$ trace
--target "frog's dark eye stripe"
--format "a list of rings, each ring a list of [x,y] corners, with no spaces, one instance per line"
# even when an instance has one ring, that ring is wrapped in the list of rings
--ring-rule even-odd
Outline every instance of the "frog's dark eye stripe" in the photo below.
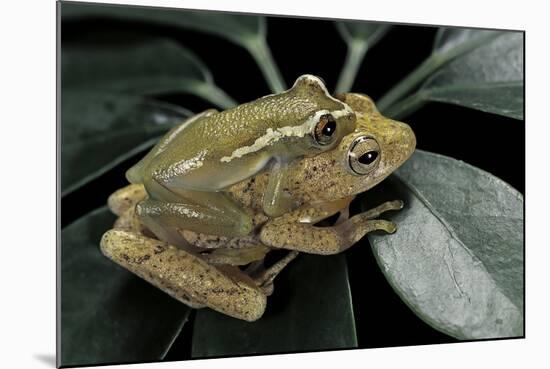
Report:
[[[360,136],[355,139],[351,145],[347,155],[348,168],[353,174],[360,175],[365,175],[372,171],[377,165],[380,159],[380,148],[376,140],[373,138],[365,136]]]

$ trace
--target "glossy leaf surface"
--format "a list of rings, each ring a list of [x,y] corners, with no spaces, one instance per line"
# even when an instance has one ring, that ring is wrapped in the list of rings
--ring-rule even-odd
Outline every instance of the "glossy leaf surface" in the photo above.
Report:
[[[405,208],[392,217],[398,226],[398,231],[391,236],[369,235],[380,267],[395,290],[416,314],[433,327],[458,339],[473,339],[523,336],[523,197],[510,186],[488,173],[460,161],[444,156],[421,151],[417,151],[392,178],[368,195],[366,199],[399,198],[406,202]]]
[[[346,263],[344,255],[328,256],[318,256],[301,254],[275,279],[275,292],[268,300],[268,306],[264,316],[255,322],[250,323],[225,316],[211,310],[198,310],[194,325],[192,353],[194,358],[267,353],[295,352],[357,347],[357,342],[351,297],[349,286]]]

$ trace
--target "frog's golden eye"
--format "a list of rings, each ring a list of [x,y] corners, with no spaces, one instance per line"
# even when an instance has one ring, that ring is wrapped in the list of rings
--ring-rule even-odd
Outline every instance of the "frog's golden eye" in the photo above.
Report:
[[[332,142],[337,128],[337,124],[335,118],[330,114],[323,114],[320,118],[316,126],[315,125],[314,137],[317,143],[321,145],[326,145]]]
[[[377,165],[380,159],[380,148],[378,142],[373,138],[365,136],[362,136],[355,139],[351,145],[348,154],[348,162],[349,168],[354,174],[361,175],[369,174]]]

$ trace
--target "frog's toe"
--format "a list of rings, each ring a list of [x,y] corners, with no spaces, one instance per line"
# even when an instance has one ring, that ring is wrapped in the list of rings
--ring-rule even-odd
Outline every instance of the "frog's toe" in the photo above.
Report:
[[[362,212],[362,217],[366,219],[374,219],[378,217],[382,214],[388,211],[392,211],[401,210],[404,206],[404,202],[401,200],[396,200],[392,201],[387,201],[382,204],[363,213]]]
[[[128,209],[135,207],[136,204],[144,199],[147,195],[144,187],[140,184],[130,184],[116,191],[109,196],[108,201],[108,206],[111,211],[115,214],[119,216],[123,215]]]
[[[236,231],[239,233],[239,236],[244,236],[249,235],[252,231],[254,227],[253,219],[249,216],[242,216],[241,219],[239,226]]]
[[[389,222],[384,226],[383,230],[387,232],[388,234],[392,234],[396,232],[397,228],[396,224],[392,222]]]

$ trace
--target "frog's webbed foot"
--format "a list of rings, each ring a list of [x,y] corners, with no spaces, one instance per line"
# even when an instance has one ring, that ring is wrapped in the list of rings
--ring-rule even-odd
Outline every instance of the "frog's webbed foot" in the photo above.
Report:
[[[289,176],[289,162],[284,162],[276,161],[271,169],[269,176],[269,181],[263,197],[263,209],[266,215],[273,217],[279,216],[289,211],[292,207],[292,200],[287,192]]]
[[[104,255],[178,300],[194,308],[208,307],[227,315],[248,321],[254,321],[260,318],[265,310],[267,297],[253,279],[235,267],[210,265],[199,257],[164,242],[123,230],[113,229],[106,232],[102,237],[100,245]]]
[[[400,210],[404,204],[400,201],[391,201],[365,212],[356,215],[331,227],[317,227],[311,224],[295,222],[304,216],[300,213],[311,212],[311,208],[300,209],[294,213],[286,214],[267,223],[262,229],[260,235],[260,240],[268,246],[316,254],[336,254],[349,248],[366,234],[374,231],[381,230],[391,234],[397,229],[394,223],[386,220],[374,219],[384,212],[391,210]]]

